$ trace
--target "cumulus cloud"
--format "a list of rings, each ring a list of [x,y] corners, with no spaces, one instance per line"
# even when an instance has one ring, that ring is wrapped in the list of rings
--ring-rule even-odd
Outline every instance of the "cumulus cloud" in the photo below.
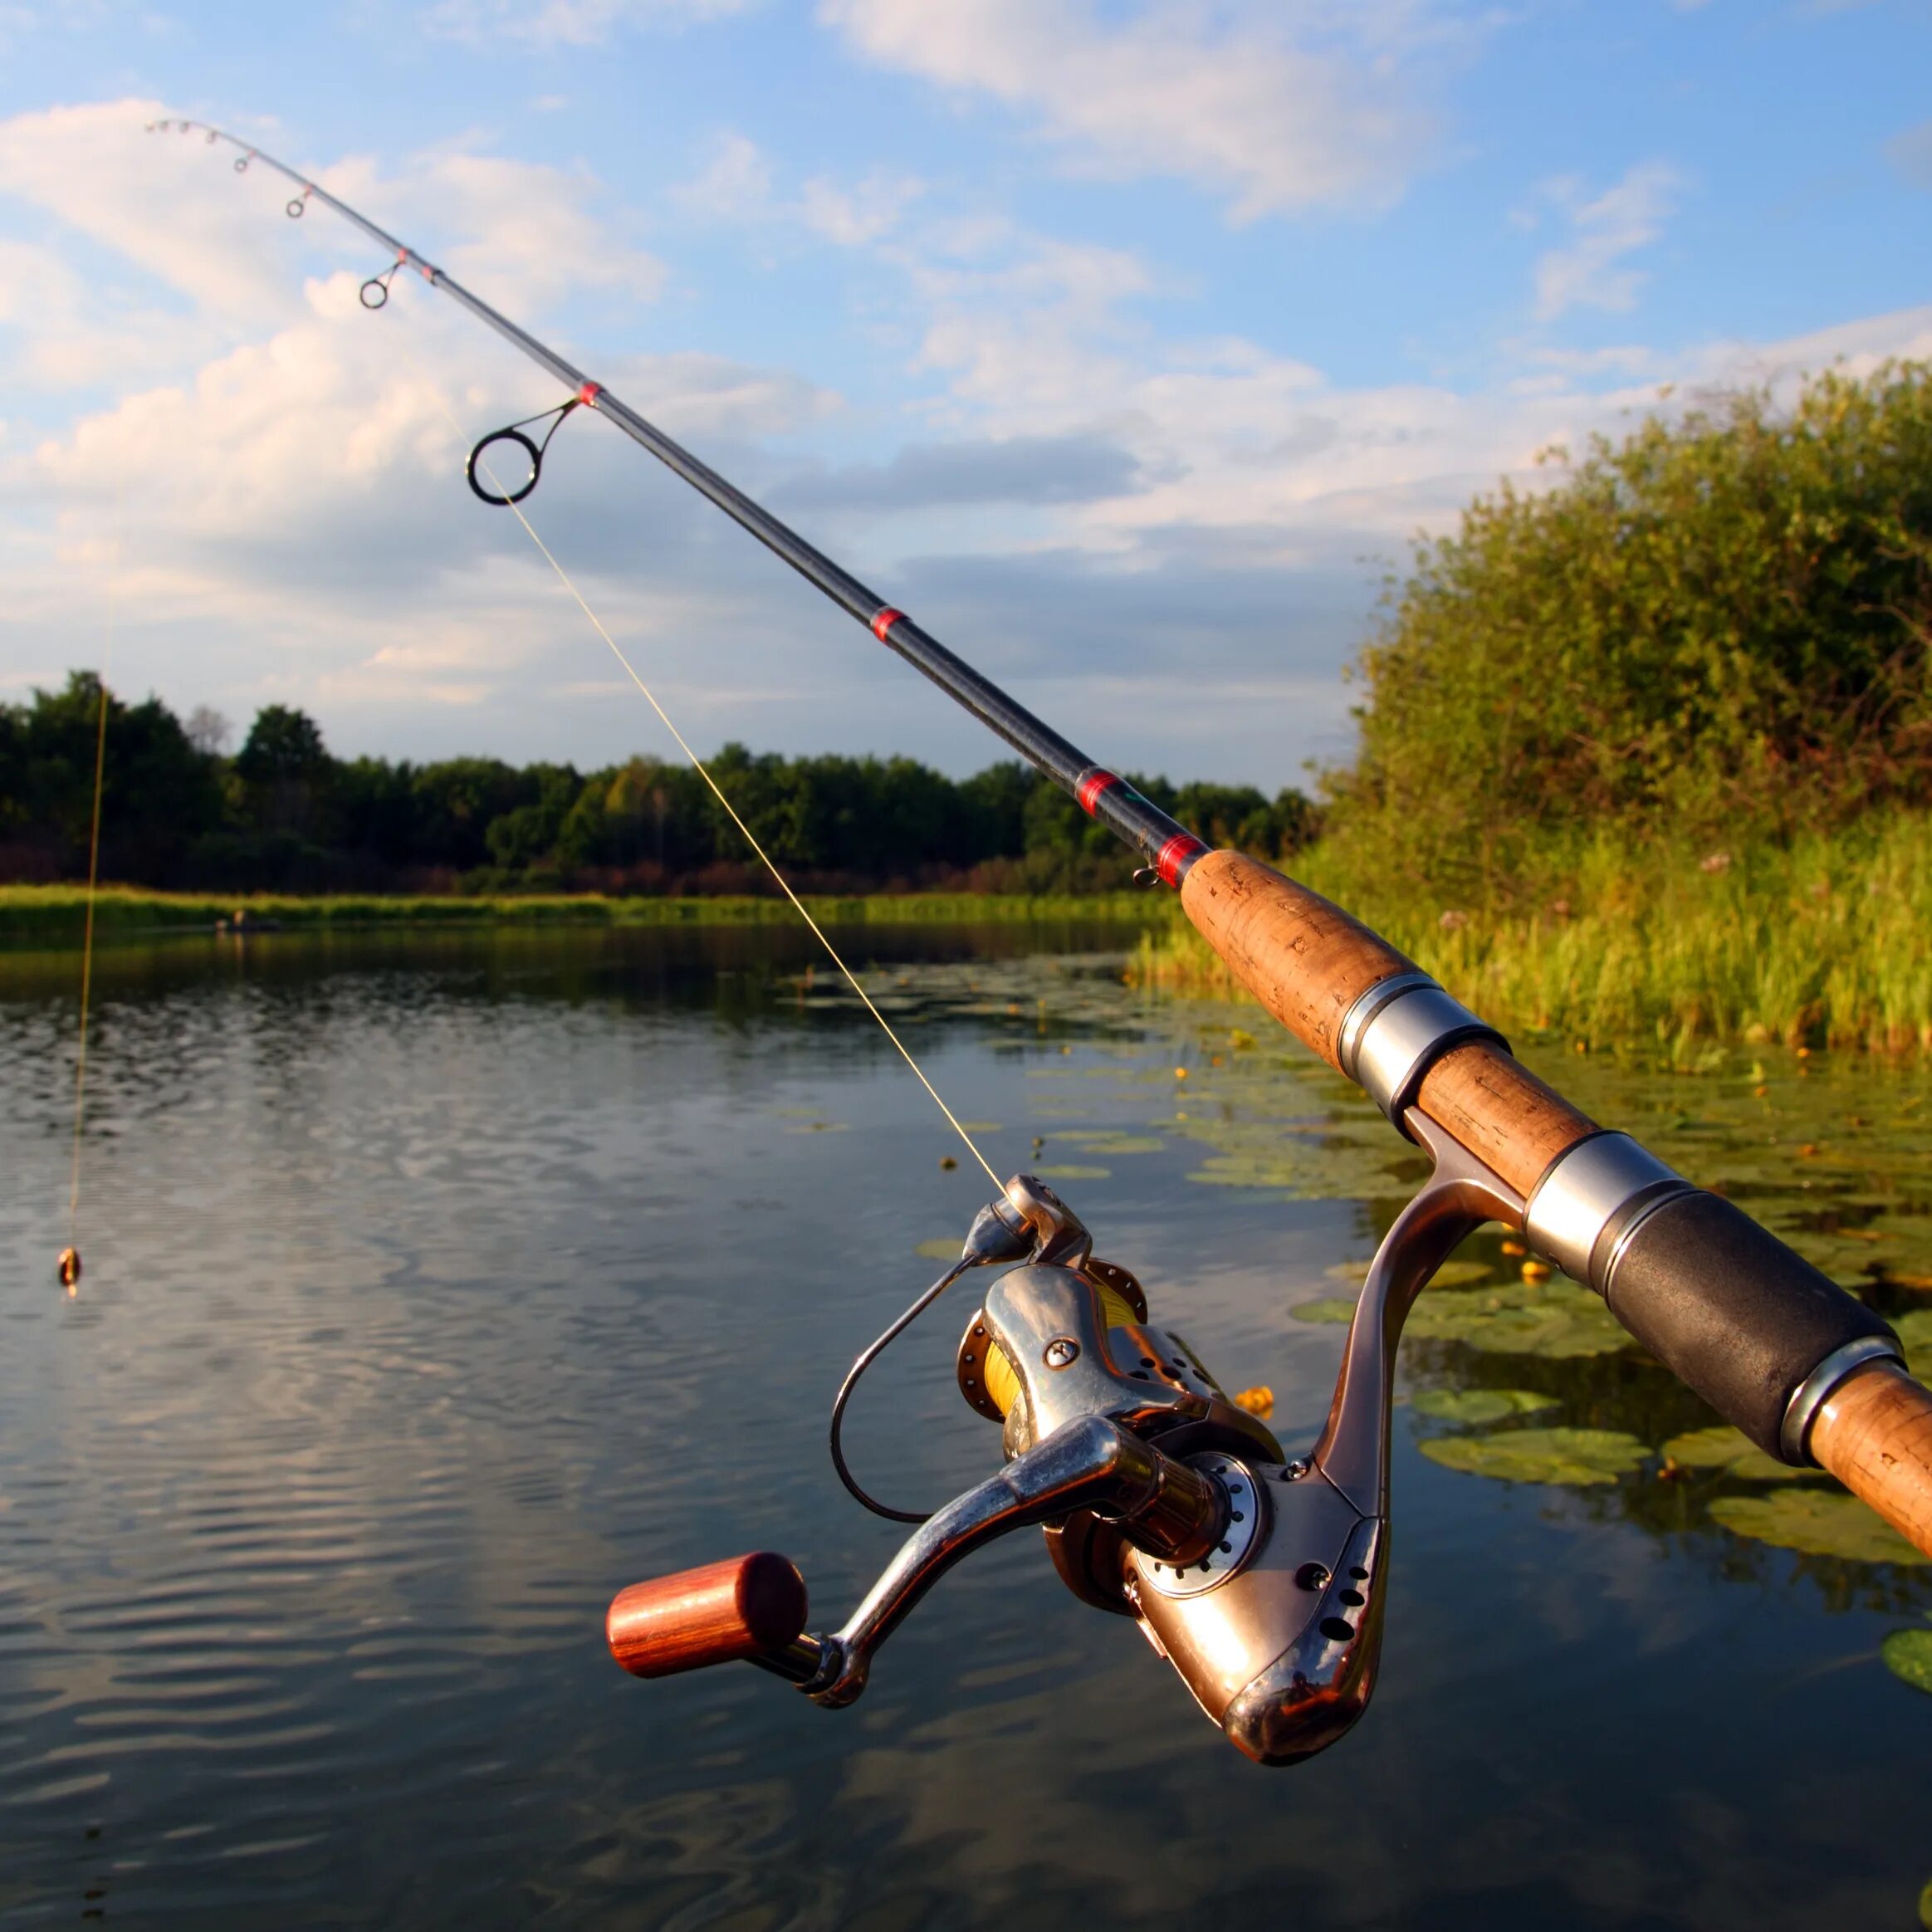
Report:
[[[1404,53],[1432,44],[1446,31],[1421,4],[1387,0],[1333,9],[1259,0],[1211,10],[1176,0],[1150,0],[1124,12],[1083,0],[821,0],[819,13],[862,56],[964,95],[988,97],[1025,119],[1081,170],[1120,180],[1171,174],[1224,196],[1235,221],[1322,206],[1376,206],[1394,199],[1431,149],[1435,128],[1403,76]]]
[[[1646,275],[1626,259],[1657,240],[1685,184],[1677,171],[1664,163],[1654,161],[1633,166],[1615,186],[1592,198],[1572,179],[1560,179],[1543,184],[1542,197],[1558,208],[1571,226],[1572,239],[1543,254],[1534,267],[1535,313],[1538,320],[1550,320],[1577,306],[1619,312],[1634,308]]]

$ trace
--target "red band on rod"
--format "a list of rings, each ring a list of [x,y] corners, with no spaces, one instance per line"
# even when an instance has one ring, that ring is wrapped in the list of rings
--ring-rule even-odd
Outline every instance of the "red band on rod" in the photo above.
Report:
[[[1121,782],[1114,774],[1100,768],[1094,768],[1082,777],[1076,792],[1077,800],[1082,809],[1090,816],[1094,814],[1099,797],[1106,790]]]
[[[1157,860],[1156,868],[1161,879],[1169,886],[1177,886],[1183,869],[1192,859],[1207,850],[1205,842],[1191,834],[1182,834],[1170,839],[1162,848]]]
[[[594,381],[586,380],[577,394],[577,399],[580,404],[594,407],[597,397],[603,393],[603,385]]]
[[[887,640],[888,634],[893,625],[902,619],[904,614],[895,609],[888,607],[880,610],[871,621],[870,628],[882,643]]]

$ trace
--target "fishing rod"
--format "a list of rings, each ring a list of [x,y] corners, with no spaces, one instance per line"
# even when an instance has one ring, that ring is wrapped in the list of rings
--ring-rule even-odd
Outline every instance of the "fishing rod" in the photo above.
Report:
[[[374,223],[272,157],[203,123],[156,123],[230,144],[298,185],[290,216],[319,199],[394,257],[361,291],[365,307],[384,307],[394,275],[409,267],[524,352],[571,393],[556,408],[483,437],[467,466],[471,487],[489,503],[517,505],[534,489],[555,430],[580,406],[607,417],[989,726],[1142,856],[1143,875],[1177,888],[1185,915],[1262,1005],[1332,1068],[1361,1085],[1433,1169],[1379,1245],[1357,1307],[1326,1426],[1306,1453],[1288,1454],[1263,1423],[1236,1406],[1186,1343],[1153,1321],[1132,1272],[1098,1258],[1079,1216],[1038,1178],[1015,1175],[974,1220],[957,1262],[858,1362],[835,1406],[832,1451],[843,1480],[870,1509],[903,1519],[859,1490],[838,1446],[838,1419],[859,1372],[958,1279],[997,1267],[959,1343],[956,1372],[963,1400],[1001,1427],[1004,1468],[923,1519],[843,1627],[808,1633],[809,1593],[790,1560],[765,1551],[631,1586],[612,1602],[606,1633],[619,1663],[647,1678],[736,1659],[754,1662],[833,1708],[862,1693],[878,1649],[946,1571],[995,1538],[1039,1524],[1059,1574],[1084,1602],[1135,1621],[1233,1743],[1259,1763],[1292,1763],[1327,1747],[1353,1724],[1373,1690],[1388,1579],[1390,1431],[1396,1352],[1409,1308],[1460,1241],[1493,1221],[1598,1295],[1631,1336],[1762,1450],[1788,1465],[1823,1468],[1932,1556],[1932,1392],[1911,1378],[1890,1326],[1728,1201],[1675,1173],[1626,1134],[1599,1126],[1518,1061],[1505,1039],[1378,935],[1313,890],[1242,853],[1209,848],[617,398]],[[531,473],[516,489],[497,488],[484,452],[504,443],[521,452]]]

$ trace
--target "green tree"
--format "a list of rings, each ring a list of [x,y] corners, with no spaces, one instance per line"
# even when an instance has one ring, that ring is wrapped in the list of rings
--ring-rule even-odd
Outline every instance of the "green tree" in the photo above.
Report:
[[[249,814],[265,831],[306,836],[316,829],[319,809],[328,793],[335,767],[318,725],[303,712],[279,703],[265,707],[258,712],[234,764],[235,775],[242,783]]]

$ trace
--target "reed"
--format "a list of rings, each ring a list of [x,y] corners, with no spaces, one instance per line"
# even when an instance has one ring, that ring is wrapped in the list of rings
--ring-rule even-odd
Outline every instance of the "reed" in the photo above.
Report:
[[[1900,812],[1874,814],[1846,829],[1703,853],[1663,843],[1645,845],[1601,833],[1565,858],[1563,895],[1530,912],[1481,913],[1376,891],[1373,882],[1340,876],[1331,852],[1317,846],[1295,862],[1296,874],[1366,919],[1467,1003],[1515,1036],[1554,1034],[1583,1047],[1651,1039],[1683,1064],[1712,1042],[1862,1048],[1890,1053],[1932,1050],[1932,816]],[[1178,921],[1142,938],[1130,971],[1139,982],[1186,992],[1227,993],[1234,986],[1225,967],[1190,927]]]

